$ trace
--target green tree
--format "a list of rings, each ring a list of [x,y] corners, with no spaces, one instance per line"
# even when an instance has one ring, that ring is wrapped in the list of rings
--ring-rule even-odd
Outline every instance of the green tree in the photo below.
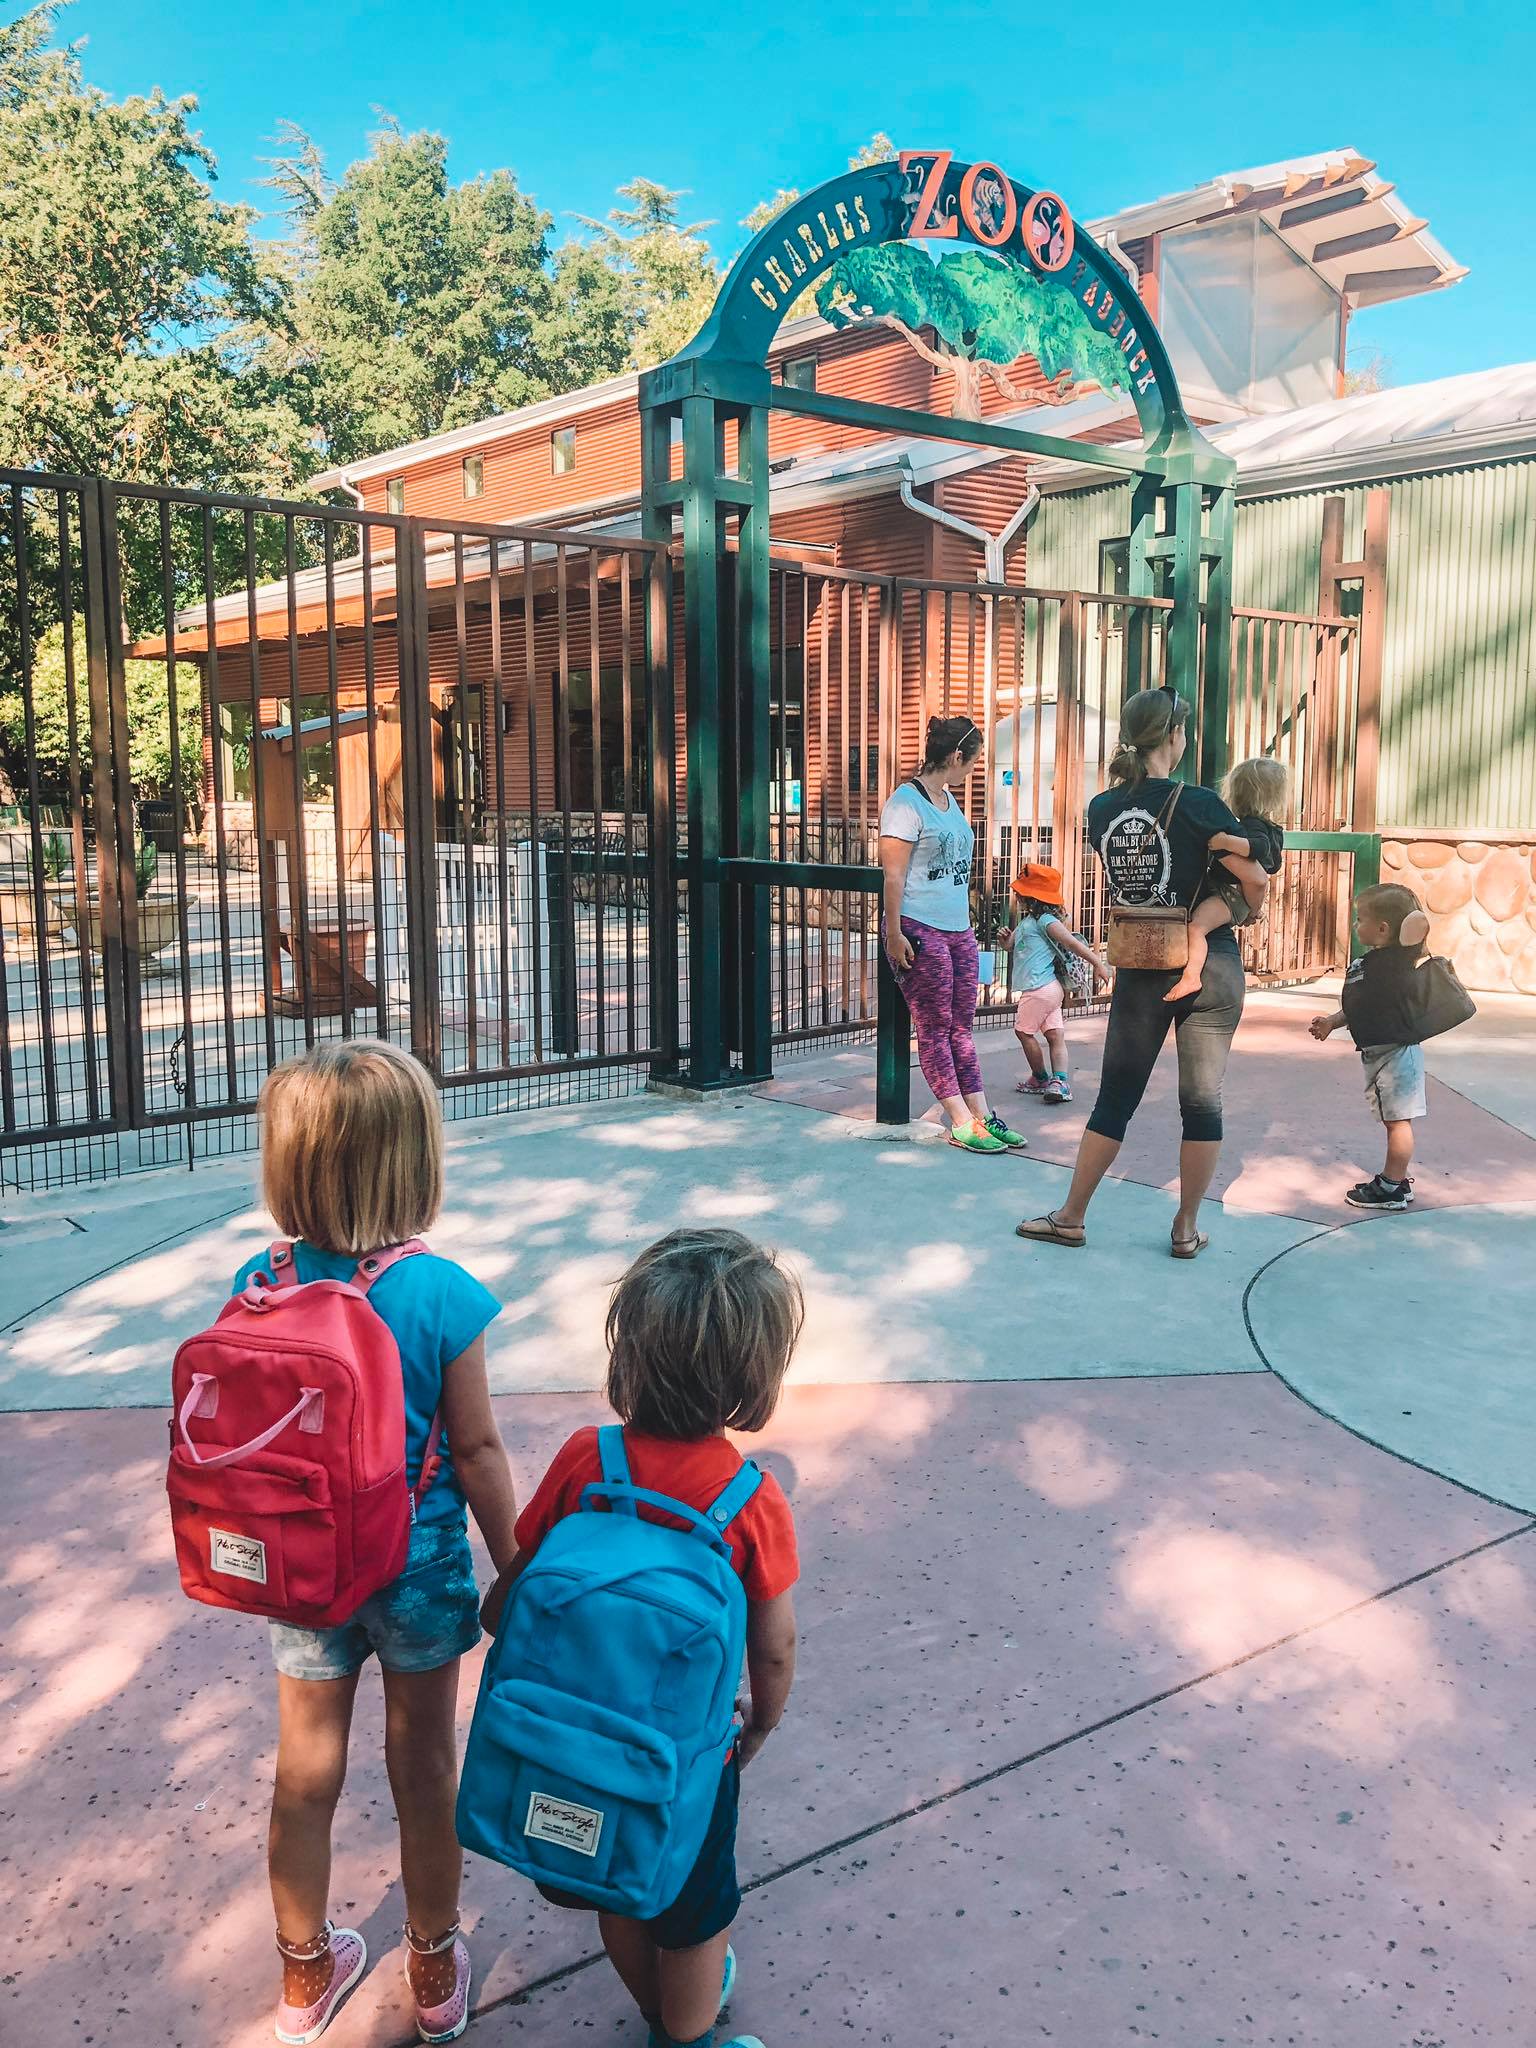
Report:
[[[1096,329],[1067,294],[1041,283],[1027,266],[1015,259],[967,246],[935,259],[919,243],[901,242],[850,252],[823,280],[815,295],[819,310],[833,323],[852,327],[873,320],[892,327],[930,364],[954,372],[954,416],[980,418],[983,375],[1005,396],[1023,404],[1027,396],[1013,384],[1008,368],[1023,354],[1034,355],[1048,380],[1095,381],[1105,389],[1126,388],[1127,378],[1121,351]]]
[[[188,126],[196,101],[154,93],[117,102],[83,81],[76,50],[47,48],[57,9],[49,3],[12,25],[0,42],[0,462],[255,492],[270,491],[290,475],[301,437],[293,407],[257,361],[251,336],[283,320],[283,290],[251,246],[249,209],[222,204],[211,193],[214,162]]]
[[[630,334],[628,361],[632,367],[644,368],[666,360],[691,340],[713,307],[722,276],[704,236],[714,222],[680,223],[678,202],[683,195],[642,176],[619,188],[618,197],[629,204],[611,209],[605,222],[579,217],[598,239],[589,247],[618,277]]]
[[[170,691],[164,662],[129,660],[125,665],[130,774],[137,798],[166,800],[178,794],[185,805],[197,806],[202,792],[202,702],[200,670],[186,663],[176,664],[177,726],[181,773],[179,793],[172,775]],[[45,800],[59,800],[68,789],[70,702],[64,628],[56,623],[44,633],[32,650],[31,689],[37,771]],[[25,703],[18,683],[0,686],[0,768],[19,795],[27,790]],[[77,625],[72,646],[77,758],[88,786],[91,747],[84,634]]]
[[[268,182],[284,197],[292,231],[281,258],[293,300],[293,334],[277,348],[319,437],[321,461],[340,464],[594,381],[622,367],[628,342],[621,284],[593,250],[577,242],[552,250],[552,217],[533,202],[505,169],[454,186],[448,179],[445,138],[428,132],[406,135],[392,122],[373,137],[370,152],[333,185],[317,148],[302,131],[286,123]]]

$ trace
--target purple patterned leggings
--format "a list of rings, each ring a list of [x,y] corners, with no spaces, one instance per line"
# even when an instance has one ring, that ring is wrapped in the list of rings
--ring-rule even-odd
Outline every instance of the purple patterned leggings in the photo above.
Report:
[[[896,977],[913,1019],[922,1074],[938,1100],[980,1093],[982,1086],[981,1071],[971,1031],[978,999],[978,946],[974,930],[942,931],[903,916],[900,928],[919,950],[911,968]]]

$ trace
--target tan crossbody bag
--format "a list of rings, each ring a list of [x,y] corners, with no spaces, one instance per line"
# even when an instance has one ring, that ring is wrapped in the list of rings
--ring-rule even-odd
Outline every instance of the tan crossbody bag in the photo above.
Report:
[[[1111,905],[1108,914],[1106,957],[1113,968],[1170,971],[1183,968],[1188,962],[1188,908],[1177,905]],[[1176,784],[1156,822],[1157,829],[1168,830],[1184,786]]]

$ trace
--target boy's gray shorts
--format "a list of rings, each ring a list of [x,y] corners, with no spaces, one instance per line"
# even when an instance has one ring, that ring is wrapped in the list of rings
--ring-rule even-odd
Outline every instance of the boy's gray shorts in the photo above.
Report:
[[[1427,1113],[1424,1059],[1421,1045],[1362,1047],[1360,1053],[1364,1069],[1365,1093],[1379,1119],[1385,1124],[1425,1117]]]

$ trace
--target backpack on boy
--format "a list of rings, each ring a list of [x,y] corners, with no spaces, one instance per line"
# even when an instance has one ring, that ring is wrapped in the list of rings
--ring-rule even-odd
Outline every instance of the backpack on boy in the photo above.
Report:
[[[350,1283],[326,1278],[300,1284],[292,1244],[273,1244],[267,1264],[221,1310],[213,1326],[183,1342],[174,1360],[167,1488],[182,1589],[195,1601],[313,1628],[337,1626],[404,1569],[415,1510],[438,1471],[441,1417],[434,1418],[417,1486],[406,1482],[404,1386],[396,1338],[369,1301],[369,1289],[399,1260],[428,1250],[415,1240],[361,1259]]]
[[[578,1510],[554,1525],[511,1589],[484,1672],[465,1755],[457,1811],[460,1842],[538,1882],[625,1917],[652,1918],[676,1901],[702,1847],[735,1732],[735,1702],[746,1649],[747,1599],[724,1533],[761,1484],[760,1470],[748,1460],[706,1512],[632,1484],[621,1427],[598,1431],[602,1481],[583,1488]],[[686,1525],[673,1528],[639,1516],[642,1503]]]

